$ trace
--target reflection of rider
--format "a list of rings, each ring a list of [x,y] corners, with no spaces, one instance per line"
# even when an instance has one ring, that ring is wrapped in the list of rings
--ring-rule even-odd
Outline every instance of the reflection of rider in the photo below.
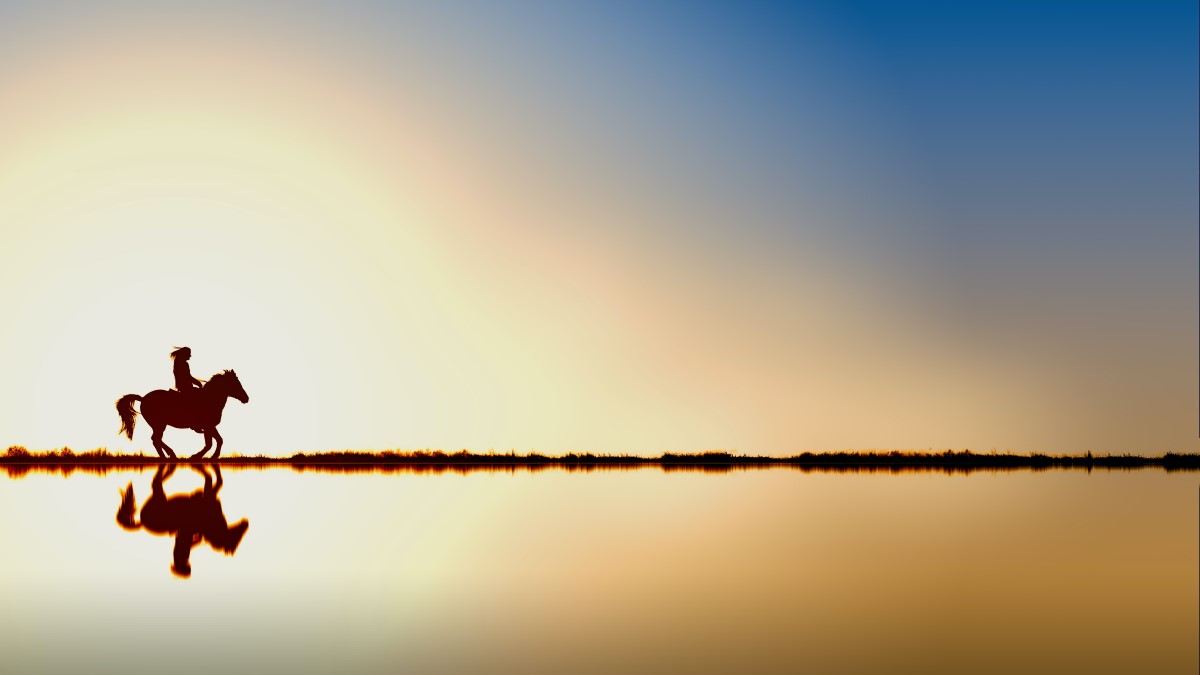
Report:
[[[219,466],[213,465],[217,481],[201,466],[192,464],[192,468],[204,476],[204,489],[199,491],[167,497],[162,483],[175,472],[175,465],[161,465],[153,478],[151,496],[141,508],[141,523],[135,521],[136,506],[131,483],[126,489],[117,517],[118,523],[125,529],[134,530],[140,527],[155,533],[174,534],[176,538],[173,553],[172,573],[185,578],[191,575],[190,556],[192,548],[206,540],[213,549],[231,555],[235,552],[248,527],[248,521],[243,519],[231,527],[227,522],[217,495],[223,483]]]

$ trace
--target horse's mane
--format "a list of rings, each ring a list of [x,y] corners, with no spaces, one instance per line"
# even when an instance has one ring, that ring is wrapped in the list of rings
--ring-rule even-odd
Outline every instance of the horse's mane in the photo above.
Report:
[[[236,375],[232,369],[227,369],[212,375],[214,376],[210,377],[206,385],[219,381],[231,376],[236,378]]]

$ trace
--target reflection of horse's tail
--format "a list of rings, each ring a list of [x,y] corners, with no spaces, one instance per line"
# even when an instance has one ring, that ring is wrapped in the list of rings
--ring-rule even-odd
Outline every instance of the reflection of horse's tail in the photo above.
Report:
[[[122,423],[119,432],[125,434],[131,441],[133,434],[135,422],[137,413],[134,411],[133,406],[134,401],[141,401],[142,397],[132,394],[121,397],[116,403],[116,407]]]
[[[131,481],[123,493],[122,501],[117,514],[116,519],[120,526],[127,530],[137,530],[141,525],[135,521],[136,504]]]

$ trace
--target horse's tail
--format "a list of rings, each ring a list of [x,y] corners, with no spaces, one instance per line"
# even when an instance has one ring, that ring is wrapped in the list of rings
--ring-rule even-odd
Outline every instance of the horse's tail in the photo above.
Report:
[[[120,398],[116,403],[116,408],[121,420],[121,426],[119,433],[125,434],[132,441],[135,422],[137,414],[133,408],[134,401],[141,401],[143,397],[131,394],[129,394]]]
[[[137,530],[141,525],[135,521],[136,504],[131,481],[123,493],[122,501],[116,516],[117,521],[121,527],[127,530]]]

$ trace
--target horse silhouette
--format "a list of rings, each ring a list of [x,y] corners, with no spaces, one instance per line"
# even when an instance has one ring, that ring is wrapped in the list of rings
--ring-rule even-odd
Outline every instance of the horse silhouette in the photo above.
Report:
[[[227,398],[234,398],[248,404],[249,397],[233,370],[226,370],[215,375],[199,389],[188,393],[172,390],[154,390],[143,396],[129,394],[122,397],[115,404],[122,423],[119,431],[132,440],[137,413],[133,408],[134,401],[141,401],[141,414],[152,429],[152,441],[160,457],[178,458],[176,454],[163,440],[163,433],[167,426],[190,429],[204,434],[205,442],[203,449],[190,457],[194,459],[204,457],[216,438],[214,459],[220,456],[223,440],[216,428],[220,421]]]
[[[141,509],[139,523],[132,482],[125,489],[116,519],[121,528],[132,531],[143,529],[156,534],[175,535],[175,540],[171,570],[175,575],[185,578],[191,575],[190,550],[204,540],[215,550],[233,556],[248,527],[248,520],[243,518],[231,527],[227,522],[217,495],[223,484],[219,466],[213,465],[216,475],[216,483],[204,467],[195,464],[191,467],[204,476],[204,488],[189,494],[166,495],[163,484],[175,471],[176,466],[172,464],[161,464],[152,480],[152,493]]]

